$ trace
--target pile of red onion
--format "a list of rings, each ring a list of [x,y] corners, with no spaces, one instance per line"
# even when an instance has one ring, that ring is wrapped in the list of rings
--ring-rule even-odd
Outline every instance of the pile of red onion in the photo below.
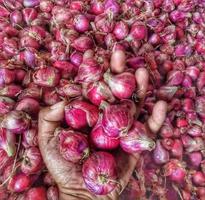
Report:
[[[113,191],[118,183],[118,175],[115,158],[112,151],[121,148],[128,153],[141,153],[140,159],[127,187],[121,195],[122,200],[146,199],[153,200],[174,200],[178,199],[189,200],[200,200],[205,198],[205,134],[205,56],[205,0],[54,0],[0,0],[0,158],[0,200],[12,200],[20,199],[33,200],[37,198],[41,200],[58,200],[58,188],[45,167],[38,146],[37,133],[38,112],[41,108],[52,105],[64,99],[68,100],[65,110],[65,120],[67,127],[57,129],[60,153],[68,161],[82,165],[83,177],[88,190],[98,195],[104,195]],[[159,100],[164,100],[168,102],[168,111],[166,119],[161,129],[155,138],[150,138],[147,134],[143,124],[151,114],[154,104]],[[140,115],[136,122],[136,102],[138,95],[135,71],[140,68],[146,68],[150,73],[149,85],[144,104]],[[110,63],[113,51],[121,59]],[[126,62],[123,66],[118,64],[126,58]],[[96,179],[90,177],[91,172],[95,174]]]

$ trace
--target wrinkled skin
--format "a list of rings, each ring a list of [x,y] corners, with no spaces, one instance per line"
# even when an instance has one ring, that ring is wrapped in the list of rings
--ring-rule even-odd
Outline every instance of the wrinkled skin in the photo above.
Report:
[[[135,168],[139,155],[129,155],[121,151],[116,156],[116,162],[118,165],[119,178],[118,181],[119,183],[113,191],[107,195],[103,196],[96,196],[92,194],[87,190],[83,180],[81,169],[82,166],[68,162],[61,156],[59,151],[57,147],[57,137],[54,137],[54,133],[55,129],[59,126],[64,117],[64,108],[67,103],[63,101],[56,104],[51,107],[49,107],[42,109],[39,115],[39,132],[38,136],[39,146],[45,163],[49,171],[53,177],[57,184],[59,189],[60,200],[119,200],[121,192],[125,189],[128,183]],[[167,104],[162,101],[158,101],[155,106],[152,114],[146,123],[147,131],[154,136],[160,128],[163,123],[166,116]],[[138,97],[142,100],[138,103],[137,114],[138,116],[141,109],[148,84],[148,72],[144,69],[138,69],[135,74],[138,87],[137,89],[138,93]],[[117,55],[112,58],[118,60]],[[114,63],[114,60],[111,59],[111,62]],[[125,62],[123,60],[122,64]]]

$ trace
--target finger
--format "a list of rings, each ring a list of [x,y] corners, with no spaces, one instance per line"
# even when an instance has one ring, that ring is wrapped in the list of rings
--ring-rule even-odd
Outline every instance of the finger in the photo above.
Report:
[[[110,67],[111,65],[111,71],[115,73],[121,73],[125,71],[126,64],[125,66],[126,61],[126,57],[124,51],[120,50],[118,50],[112,53]]]
[[[64,116],[64,109],[66,102],[64,101],[62,101],[50,107],[48,107],[40,111],[39,116],[39,121],[38,125],[39,135],[38,134],[39,140],[39,144],[42,145],[46,145],[53,135],[55,130],[58,126],[61,121],[63,120]]]
[[[163,124],[164,121],[166,117],[167,109],[167,103],[164,101],[158,101],[155,105],[153,109],[152,114],[148,120],[147,123],[148,127],[152,133],[157,133]]]
[[[137,118],[139,114],[144,103],[144,99],[146,95],[147,90],[149,82],[149,74],[147,70],[148,69],[142,68],[140,68],[136,70],[135,75],[136,80],[137,84],[137,97],[139,102],[138,103],[138,113],[137,111],[136,116]]]
[[[118,164],[119,180],[119,184],[117,185],[115,190],[113,191],[112,196],[115,197],[119,196],[123,190],[124,190],[128,183],[135,169],[138,158],[139,160],[139,156],[138,154],[134,155],[131,155],[126,153],[122,151],[120,151],[120,153],[116,160]]]

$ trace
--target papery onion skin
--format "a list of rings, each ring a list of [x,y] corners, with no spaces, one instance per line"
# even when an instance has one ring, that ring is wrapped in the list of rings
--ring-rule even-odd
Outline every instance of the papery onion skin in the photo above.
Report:
[[[88,190],[95,194],[100,195],[105,195],[111,192],[116,186],[117,173],[116,168],[116,163],[114,158],[110,153],[99,151],[101,152],[96,152],[91,155],[86,161],[83,165],[82,171],[84,180]]]
[[[89,156],[89,146],[87,138],[85,134],[76,131],[70,130],[57,129],[55,132],[56,135],[58,135],[59,141],[59,147],[61,155],[67,160],[74,163],[79,163],[81,162]]]
[[[122,149],[126,152],[130,153],[134,153],[139,152],[139,153],[143,151],[152,151],[155,147],[155,143],[152,139],[148,137],[147,132],[143,124],[137,121],[136,120],[133,124],[133,127],[129,130],[127,134],[126,134],[120,138],[120,145]]]

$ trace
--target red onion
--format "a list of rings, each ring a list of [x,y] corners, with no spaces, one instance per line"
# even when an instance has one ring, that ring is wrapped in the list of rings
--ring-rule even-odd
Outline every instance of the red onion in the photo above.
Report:
[[[78,163],[82,161],[88,157],[89,155],[89,147],[86,135],[83,134],[79,132],[71,130],[56,130],[56,134],[58,135],[59,139],[59,146],[61,155],[67,160],[74,163]]]
[[[129,32],[129,29],[126,23],[122,21],[120,21],[116,23],[114,28],[113,33],[118,40],[122,40],[125,39]]]
[[[102,14],[104,11],[104,2],[103,2],[100,0],[91,0],[90,5],[90,10],[89,11],[94,14],[97,15]]]
[[[53,2],[52,2],[48,0],[41,0],[40,3],[39,8],[40,6],[41,11],[46,12],[48,13],[52,11],[53,6]]]
[[[79,32],[83,32],[82,33],[89,30],[89,21],[85,15],[79,14],[80,15],[76,15],[73,20],[75,30]]]
[[[171,153],[173,157],[181,158],[183,154],[183,145],[181,141],[182,140],[176,139],[175,139],[173,143],[173,145],[171,149]]]
[[[133,124],[133,126],[127,133],[127,135],[121,137],[120,140],[120,146],[121,146],[123,150],[129,153],[133,153],[145,151],[151,151],[155,148],[155,144],[153,140],[150,138],[149,138],[145,129],[144,125],[137,121],[136,120]]]
[[[115,149],[119,146],[120,142],[119,138],[115,138],[107,136],[107,135],[104,130],[102,126],[101,122],[98,122],[94,127],[91,132],[90,137],[91,142],[96,148],[106,150],[110,150]]]
[[[10,156],[14,156],[16,151],[16,145],[15,147],[16,138],[14,134],[4,128],[1,128],[0,131],[0,148],[6,151],[7,154],[10,158]]]
[[[42,68],[36,71],[33,75],[33,79],[34,83],[35,83],[40,86],[47,87],[54,87],[58,84],[60,79],[60,75],[58,70],[52,67],[45,67],[43,68]]]
[[[118,104],[114,105],[105,105],[105,106],[102,119],[102,124],[104,128],[104,130],[108,136],[113,137],[125,136],[128,132],[132,125],[133,121],[133,114],[131,108],[129,110],[125,105],[121,104]]]
[[[202,172],[198,171],[196,171],[193,175],[193,183],[198,186],[204,186],[205,184],[205,176]]]
[[[70,98],[68,97],[74,98],[72,97],[77,97],[82,95],[82,90],[81,85],[70,82],[71,83],[66,84],[59,88],[57,92],[61,95]]]
[[[34,85],[30,86],[30,87],[23,90],[18,97],[19,100],[26,98],[33,98],[37,100],[40,100],[42,95],[42,91],[41,88],[36,85]]]
[[[39,5],[40,1],[38,0],[23,0],[23,5],[26,7],[34,7]]]
[[[172,71],[169,73],[168,72],[167,82],[169,86],[177,86],[181,84],[183,80],[184,76],[183,77],[183,72],[174,70]]]
[[[110,154],[106,152],[95,152],[89,157],[83,165],[82,171],[84,180],[88,190],[95,194],[100,195],[105,195],[111,192],[116,186],[117,173],[116,168],[116,163],[113,156]]]
[[[202,154],[199,152],[193,152],[189,154],[189,159],[191,164],[195,167],[199,167],[202,160]]]
[[[184,165],[183,167],[183,163],[179,162],[181,161],[175,159],[171,159],[168,163],[164,165],[164,170],[165,176],[169,176],[170,180],[175,181],[173,182],[181,183],[183,182],[186,175],[186,171]]]
[[[81,52],[84,52],[89,49],[92,49],[93,45],[93,43],[92,39],[91,39],[87,36],[81,36],[79,37],[73,41],[72,46],[73,47],[77,50]]]
[[[48,188],[47,193],[47,200],[59,200],[58,188],[54,186],[52,186]]]
[[[0,115],[2,116],[6,114],[11,111],[14,107],[15,103],[15,101],[8,97],[0,96]]]
[[[46,191],[44,187],[35,187],[30,189],[29,189],[27,193],[26,194],[26,200],[35,200],[33,199],[38,200],[47,200]]]
[[[83,58],[83,55],[79,52],[74,52],[70,55],[70,59],[71,63],[79,67],[82,62]]]
[[[164,164],[168,162],[169,160],[169,152],[165,149],[164,148],[161,144],[162,143],[158,140],[156,143],[156,146],[153,152],[153,158],[156,164]]]
[[[128,72],[124,72],[120,74],[116,75],[114,75],[108,72],[107,71],[104,75],[104,79],[105,81],[109,86],[111,90],[114,95],[115,96],[120,99],[125,99],[130,98],[134,91],[135,91],[136,87],[136,83],[135,76],[132,74]]]
[[[95,25],[98,31],[106,33],[109,33],[113,31],[114,25],[115,24],[113,19],[113,15],[108,13],[107,14],[105,13],[98,15],[95,17]]]
[[[97,81],[101,79],[103,74],[103,70],[102,66],[97,63],[93,58],[91,58],[83,61],[81,65],[79,67],[78,73],[76,77],[75,76],[75,81],[81,83],[88,83]]]
[[[128,41],[137,40],[141,40],[146,39],[147,35],[147,30],[146,26],[142,23],[138,22],[134,22],[136,23],[132,24],[130,32],[128,37],[127,38]]]
[[[11,111],[10,113],[6,114],[2,122],[2,127],[7,129],[14,133],[19,133],[19,134],[28,129],[28,128],[30,124],[30,118],[27,114],[22,111]]]
[[[65,107],[65,118],[68,126],[73,127],[71,128],[79,129],[87,127],[87,126],[92,127],[95,125],[98,119],[98,108],[93,105],[88,103],[84,101],[78,100],[74,100]]]
[[[23,132],[23,139],[22,143],[25,148],[36,146],[38,145],[37,130],[36,128],[33,128],[29,129]]]
[[[25,98],[23,99],[16,104],[16,108],[15,109],[19,111],[23,111],[27,113],[31,116],[33,117],[37,117],[38,115],[39,109],[40,111],[40,106],[38,101],[32,98]]]
[[[25,191],[31,186],[32,182],[30,177],[22,173],[19,174],[15,175],[10,179],[10,180],[7,187],[9,191],[14,192],[19,192],[17,193]]]
[[[102,102],[103,101],[107,101],[111,103],[115,101],[115,98],[107,85],[103,81],[99,81],[97,82],[89,83],[89,84],[85,86],[84,91],[85,92],[83,92],[86,98],[90,100],[93,104],[99,106]]]
[[[49,89],[45,89],[43,92],[43,100],[45,104],[50,106],[55,104],[61,101],[61,99],[56,90]]]
[[[10,15],[10,20],[13,26],[20,25],[21,25],[23,21],[23,17],[21,12],[17,10],[13,11]]]
[[[120,10],[120,4],[115,0],[105,0],[104,4],[105,12],[110,13],[111,12],[116,15],[119,14]]]
[[[24,8],[22,12],[24,20],[28,26],[29,25],[30,25],[32,21],[36,19],[38,14],[36,10],[33,8],[25,8],[25,10]]]
[[[24,158],[21,164],[21,171],[26,174],[33,174],[38,172],[42,169],[43,165],[43,160],[41,156],[40,150],[36,147],[31,147],[27,149],[26,149],[24,153],[23,158]]]
[[[23,81],[26,74],[26,71],[22,69],[17,69],[15,70],[16,76],[15,78],[16,82],[21,83]]]
[[[14,82],[15,78],[15,72],[16,71],[3,68],[0,68],[0,86],[4,86],[5,84],[9,84]]]

